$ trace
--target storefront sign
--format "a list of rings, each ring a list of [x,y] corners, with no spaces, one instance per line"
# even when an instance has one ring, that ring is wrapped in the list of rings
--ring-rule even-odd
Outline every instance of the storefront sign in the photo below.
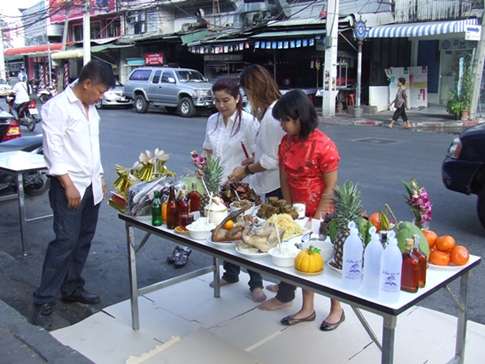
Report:
[[[477,44],[475,41],[471,41],[459,39],[446,39],[448,40],[444,40],[440,41],[440,51],[457,50],[464,50],[471,49],[475,48]]]
[[[142,58],[127,58],[127,65],[130,66],[144,66],[145,64],[145,60]]]
[[[479,41],[481,36],[481,27],[478,25],[467,25],[466,28],[465,38],[466,40],[475,41]]]
[[[145,64],[148,65],[163,65],[163,53],[153,53],[151,54],[146,54],[145,57]]]

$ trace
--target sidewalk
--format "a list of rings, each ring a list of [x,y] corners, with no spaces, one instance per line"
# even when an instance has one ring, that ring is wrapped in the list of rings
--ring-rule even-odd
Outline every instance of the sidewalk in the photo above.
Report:
[[[477,114],[477,120],[470,120],[466,121],[458,120],[452,115],[448,114],[445,106],[439,105],[433,105],[426,108],[407,110],[407,114],[412,125],[412,130],[425,131],[460,130],[465,127],[471,126],[485,121],[485,115]],[[355,126],[385,126],[391,123],[393,111],[387,110],[374,114],[363,115],[361,118],[354,118],[352,113],[348,113],[344,112],[336,114],[335,117],[330,118],[320,117],[320,123],[330,125]],[[403,123],[402,120],[396,122],[395,127],[402,127]],[[321,108],[317,108],[317,111],[321,111]]]

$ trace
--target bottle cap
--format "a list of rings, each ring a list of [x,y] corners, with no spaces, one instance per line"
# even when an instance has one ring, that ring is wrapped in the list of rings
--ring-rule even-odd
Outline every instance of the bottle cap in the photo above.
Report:
[[[372,242],[377,241],[377,243],[380,243],[380,239],[379,236],[376,231],[378,230],[374,227],[376,226],[372,226],[369,230],[370,236],[371,236],[371,240],[370,240],[369,244],[374,243]]]
[[[395,236],[396,236],[395,232],[392,230],[388,232],[388,241],[390,245],[397,245],[397,240]]]
[[[356,225],[354,221],[350,221],[347,226],[350,230],[350,234],[353,235],[358,235],[358,228],[357,230]]]
[[[411,238],[407,238],[405,242],[405,248],[406,250],[410,250],[412,249],[414,244],[414,240]]]

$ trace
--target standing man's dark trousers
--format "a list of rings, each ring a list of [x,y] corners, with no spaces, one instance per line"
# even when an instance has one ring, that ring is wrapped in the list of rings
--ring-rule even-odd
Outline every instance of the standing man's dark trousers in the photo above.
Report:
[[[54,216],[54,230],[56,237],[48,246],[43,266],[41,285],[34,293],[34,305],[40,305],[44,303],[55,304],[59,291],[63,297],[67,297],[77,288],[83,288],[85,281],[81,275],[82,271],[90,250],[91,242],[95,234],[100,204],[93,205],[92,186],[87,188],[83,197],[80,208],[75,210],[67,208],[67,199],[65,195],[65,189],[57,178],[52,178],[49,193],[50,203]]]

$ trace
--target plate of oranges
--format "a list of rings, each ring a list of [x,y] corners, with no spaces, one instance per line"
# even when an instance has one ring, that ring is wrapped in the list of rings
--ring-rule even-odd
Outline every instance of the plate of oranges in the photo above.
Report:
[[[441,269],[457,269],[463,267],[469,262],[470,254],[467,248],[461,245],[457,245],[455,240],[452,236],[448,235],[439,236],[434,232],[430,230],[427,230],[422,232],[428,241],[430,248],[430,252],[428,261],[430,268]]]

